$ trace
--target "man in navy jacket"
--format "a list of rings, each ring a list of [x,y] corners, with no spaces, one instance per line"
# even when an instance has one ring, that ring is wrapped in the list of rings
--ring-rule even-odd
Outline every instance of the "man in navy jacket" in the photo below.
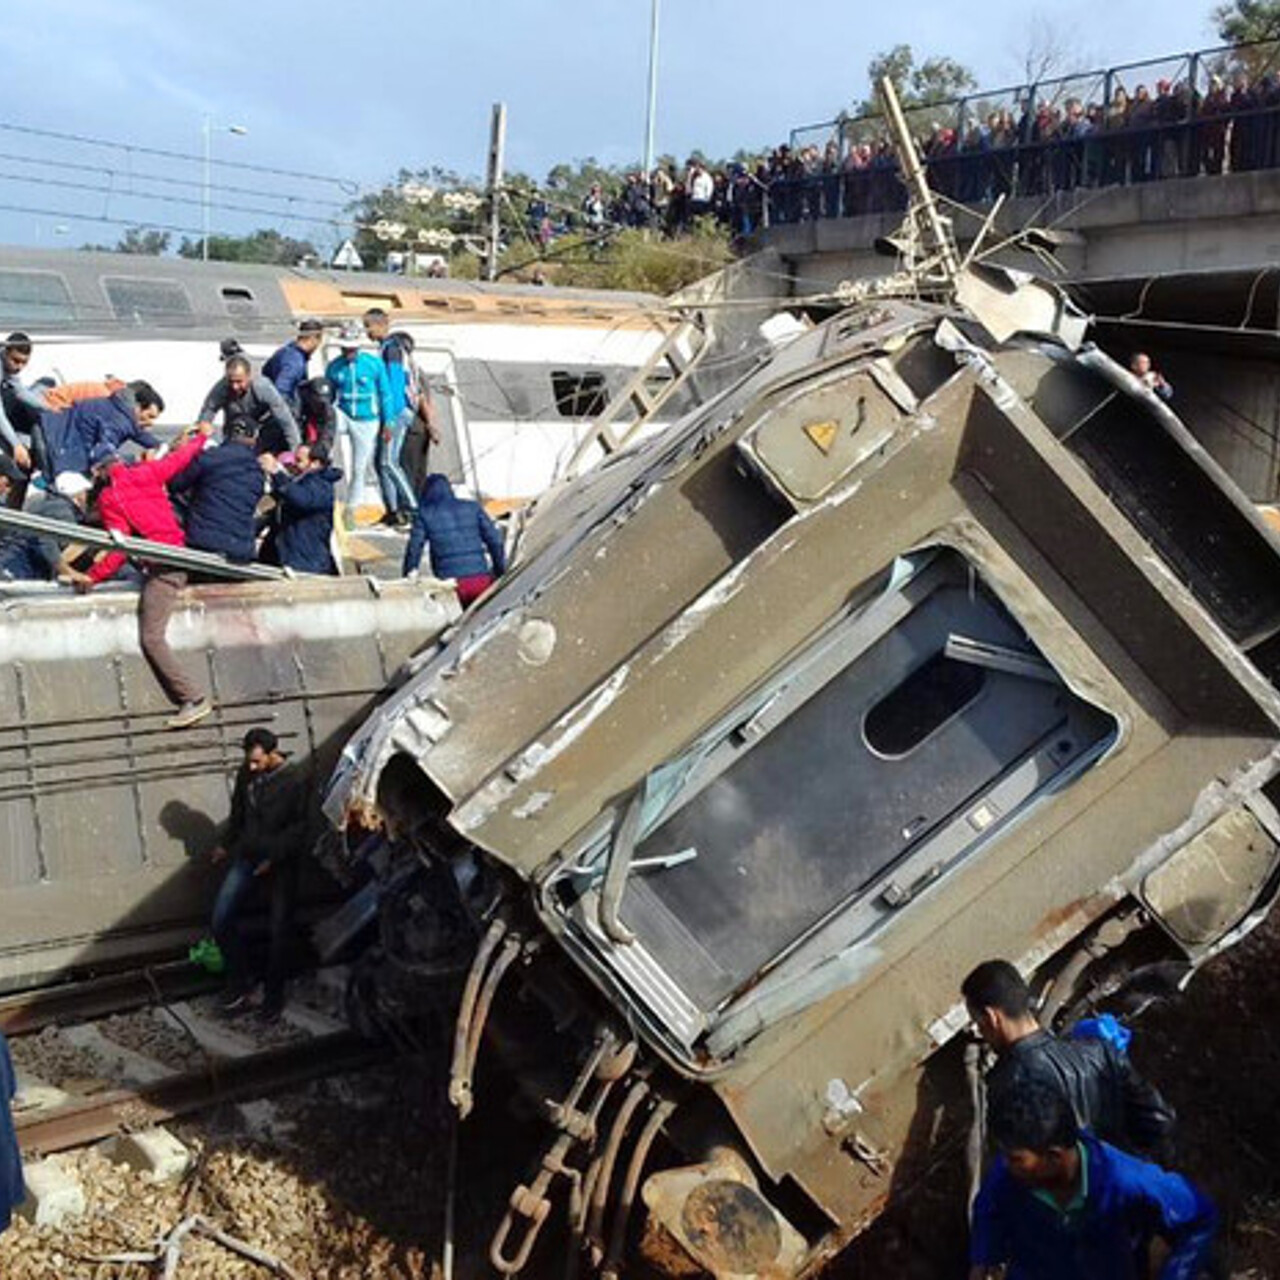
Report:
[[[106,397],[83,400],[61,413],[47,411],[41,415],[38,429],[34,434],[38,464],[51,483],[58,474],[70,472],[88,475],[92,457],[119,453],[130,440],[143,449],[156,449],[162,442],[147,429],[164,410],[164,401],[149,383],[138,379]]]
[[[277,502],[278,520],[275,536],[276,557],[282,566],[301,572],[332,575],[338,571],[331,552],[336,486],[342,477],[342,471],[331,466],[329,448],[321,442],[299,448],[297,456],[302,468],[297,476],[290,476],[272,455],[262,455],[260,462],[271,478],[271,491]]]
[[[505,550],[502,534],[478,502],[456,497],[446,476],[432,473],[427,479],[420,495],[403,564],[403,573],[406,577],[418,569],[424,546],[429,548],[431,570],[436,578],[456,580],[459,601],[465,607],[485,591],[505,569]]]
[[[1170,1249],[1158,1273],[1160,1280],[1195,1280],[1207,1266],[1216,1220],[1213,1204],[1185,1178],[1131,1156],[1079,1129],[1061,1092],[1043,1081],[1029,1081],[1021,1093],[1006,1095],[991,1121],[1000,1155],[984,1180],[973,1210],[970,1280],[985,1280],[1000,1274],[1007,1280],[1144,1280],[1150,1273],[1150,1247],[1157,1237]]]
[[[185,522],[186,545],[195,549],[220,553],[236,563],[247,563],[254,559],[256,535],[256,509],[264,494],[263,471],[255,452],[256,438],[246,424],[237,421],[228,425],[226,438],[221,445],[204,451],[170,483],[170,492],[187,499],[187,514]]]
[[[297,337],[275,351],[262,367],[262,376],[271,382],[296,416],[299,405],[299,389],[308,376],[309,358],[319,347],[323,337],[323,325],[319,320],[305,319],[299,323]]]

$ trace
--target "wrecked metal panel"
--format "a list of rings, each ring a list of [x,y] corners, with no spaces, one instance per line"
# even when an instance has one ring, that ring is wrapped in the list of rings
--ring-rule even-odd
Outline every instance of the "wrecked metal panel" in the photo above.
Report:
[[[1274,871],[1278,845],[1247,809],[1233,809],[1220,817],[1145,878],[1142,889],[1145,901],[1176,937],[1189,948],[1206,947],[1238,923],[1254,903]]]

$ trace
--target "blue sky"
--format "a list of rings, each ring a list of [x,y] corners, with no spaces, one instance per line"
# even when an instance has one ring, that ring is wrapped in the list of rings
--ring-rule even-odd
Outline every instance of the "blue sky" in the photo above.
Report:
[[[246,137],[214,130],[214,157],[330,175],[377,187],[401,166],[441,165],[476,174],[483,168],[491,103],[501,98],[509,108],[508,163],[541,176],[555,161],[592,155],[609,163],[631,163],[642,150],[650,0],[410,0],[400,6],[224,0],[215,5],[172,0],[38,0],[10,25],[0,97],[0,123],[75,133],[199,155],[203,117],[248,128]],[[865,92],[865,67],[872,54],[904,41],[921,55],[946,54],[970,66],[985,86],[1016,82],[1034,13],[1054,24],[1073,64],[1116,64],[1214,44],[1209,2],[1171,0],[1157,10],[1149,0],[1073,0],[1036,10],[1008,0],[962,5],[925,0],[909,5],[852,3],[848,0],[663,0],[657,150],[682,154],[697,146],[714,155],[777,143],[796,125],[825,120]],[[0,127],[0,203],[45,213],[0,211],[0,242],[51,246],[115,240],[122,227],[70,219],[68,213],[200,227],[200,163],[61,144]],[[288,233],[324,237],[333,207],[297,204],[290,221],[215,209],[213,229],[242,232],[273,221]],[[344,198],[337,187],[215,168],[215,183],[336,201]],[[139,172],[170,178],[144,187],[173,197],[165,203],[126,194]],[[263,197],[227,194],[219,202],[277,208]],[[53,167],[14,157],[35,157],[97,168]],[[18,181],[15,175],[45,178],[45,185]],[[76,182],[92,190],[46,184]]]

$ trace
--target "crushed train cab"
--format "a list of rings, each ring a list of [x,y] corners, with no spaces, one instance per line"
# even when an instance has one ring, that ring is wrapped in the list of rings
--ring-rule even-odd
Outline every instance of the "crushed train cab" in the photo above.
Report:
[[[550,1107],[546,1154],[514,1192],[490,1254],[500,1272],[521,1270],[554,1204],[591,1265],[613,1275],[633,1248],[670,1274],[811,1275],[909,1183],[940,1127],[926,1116],[922,1080],[964,1025],[958,983],[975,963],[998,954],[1055,981],[1050,1010],[1151,963],[1188,972],[1255,924],[1274,897],[1280,836],[1280,543],[1167,407],[1104,354],[1082,344],[1083,322],[1053,288],[989,266],[964,266],[941,301],[873,295],[761,358],[703,409],[540,503],[513,571],[425,656],[347,747],[325,801],[337,826],[381,826],[388,836],[380,949],[369,961],[384,1008],[417,1009],[455,973],[452,1099],[465,1113],[483,1028]]]

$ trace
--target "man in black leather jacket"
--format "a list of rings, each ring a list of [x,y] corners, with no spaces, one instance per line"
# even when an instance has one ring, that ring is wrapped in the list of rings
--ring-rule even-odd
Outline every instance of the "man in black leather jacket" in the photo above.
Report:
[[[1156,1089],[1139,1075],[1124,1052],[1106,1040],[1094,1038],[1061,1039],[1041,1028],[1032,1011],[1030,992],[1017,970],[1006,960],[987,960],[966,976],[961,989],[969,1012],[981,1036],[995,1051],[998,1059],[986,1079],[988,1117],[999,1110],[1002,1098],[1024,1089],[1030,1081],[1047,1084],[1065,1097],[1079,1125],[1114,1146],[1152,1156],[1167,1157],[1176,1114]]]

